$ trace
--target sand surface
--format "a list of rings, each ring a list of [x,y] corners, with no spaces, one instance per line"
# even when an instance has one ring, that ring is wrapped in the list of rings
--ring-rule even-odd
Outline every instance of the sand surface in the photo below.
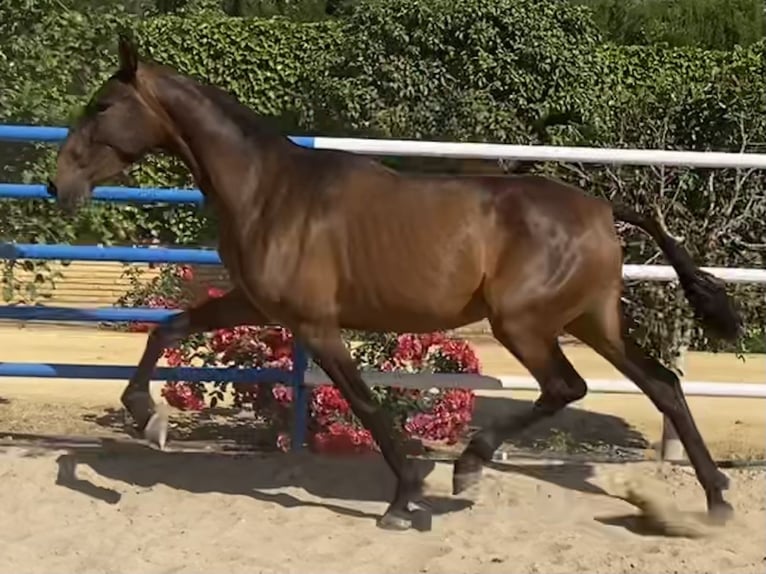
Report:
[[[65,448],[40,446],[42,439],[65,435],[124,439],[118,407],[122,382],[0,379],[0,476],[3,482],[0,527],[0,573],[47,572],[263,572],[403,573],[408,572],[763,572],[766,567],[766,477],[763,469],[724,469],[733,481],[727,496],[737,510],[733,522],[701,539],[675,538],[641,528],[635,508],[615,495],[609,475],[630,472],[659,481],[656,492],[686,511],[704,511],[704,495],[690,469],[651,462],[613,464],[569,463],[562,465],[519,459],[489,469],[478,488],[457,497],[450,496],[451,464],[420,461],[434,467],[429,477],[428,500],[435,512],[432,532],[382,532],[374,524],[392,493],[392,480],[381,460],[375,457],[351,459],[301,454],[223,454],[212,452],[156,452],[141,445],[94,440]],[[617,447],[650,447],[659,437],[660,417],[644,396],[592,395],[556,419],[527,439],[550,440],[557,433],[576,445],[601,441]],[[66,329],[1,327],[0,361],[136,364],[145,336]],[[713,454],[720,459],[763,458],[766,438],[766,400],[690,398],[690,405]],[[730,355],[693,354],[688,361],[689,379],[764,383],[764,357],[749,357],[745,364]],[[527,407],[535,393],[484,392],[477,403],[476,422]],[[520,374],[524,371],[499,347],[479,341],[477,349],[487,374]],[[585,348],[565,350],[584,377],[616,377],[612,368]]]
[[[429,477],[429,501],[436,512],[432,532],[381,532],[374,523],[391,491],[391,482],[380,460],[353,460],[305,455],[242,456],[157,452],[45,451],[10,448],[0,454],[3,519],[0,523],[0,573],[77,572],[83,573],[166,572],[295,573],[510,572],[637,572],[762,573],[765,563],[766,517],[764,471],[740,470],[727,473],[734,479],[730,499],[738,512],[733,522],[698,539],[664,537],[637,527],[635,507],[600,490],[607,474],[619,470],[605,465],[521,465],[488,471],[482,484],[466,497],[449,497],[450,466],[439,462]],[[701,493],[688,469],[658,467],[653,463],[638,463],[630,471],[662,479],[663,493],[685,510],[703,510]],[[65,469],[75,465],[75,480]]]

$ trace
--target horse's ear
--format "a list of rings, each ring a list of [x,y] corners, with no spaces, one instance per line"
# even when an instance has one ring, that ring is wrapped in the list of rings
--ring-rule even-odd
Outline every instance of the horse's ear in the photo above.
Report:
[[[138,65],[139,60],[137,47],[133,41],[128,35],[121,33],[118,40],[118,49],[121,75],[126,79],[132,80],[135,75]]]

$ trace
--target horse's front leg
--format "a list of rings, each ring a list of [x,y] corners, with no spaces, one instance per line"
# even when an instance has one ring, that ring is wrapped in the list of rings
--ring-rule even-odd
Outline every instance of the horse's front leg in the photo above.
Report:
[[[353,412],[371,433],[388,465],[396,476],[397,486],[393,500],[384,514],[378,521],[378,526],[385,529],[404,530],[414,527],[419,530],[431,530],[431,514],[427,509],[413,505],[422,493],[423,478],[419,474],[412,460],[406,457],[402,444],[397,440],[391,416],[376,401],[370,389],[364,381],[339,332],[334,330],[316,332],[313,328],[295,330],[309,350],[314,360],[340,390]]]
[[[143,354],[133,375],[121,396],[121,401],[133,419],[137,431],[151,443],[163,448],[166,440],[168,423],[166,414],[156,410],[149,388],[152,373],[165,349],[177,344],[191,334],[244,325],[261,325],[266,323],[265,319],[236,288],[221,297],[209,299],[197,306],[179,313],[157,327],[149,334]]]

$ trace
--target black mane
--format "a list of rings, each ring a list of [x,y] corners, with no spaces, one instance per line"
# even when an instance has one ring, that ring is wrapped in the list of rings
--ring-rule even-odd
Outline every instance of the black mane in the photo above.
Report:
[[[287,140],[286,136],[275,126],[273,120],[259,114],[241,102],[233,95],[218,87],[200,82],[195,82],[194,86],[198,92],[214,104],[223,115],[239,128],[245,137],[253,136],[259,139],[266,137]]]

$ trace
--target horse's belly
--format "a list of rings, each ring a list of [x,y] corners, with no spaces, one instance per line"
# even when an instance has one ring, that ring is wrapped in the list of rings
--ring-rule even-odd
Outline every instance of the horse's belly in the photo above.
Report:
[[[452,328],[481,319],[485,312],[481,288],[483,275],[477,263],[468,261],[444,273],[439,273],[425,264],[408,270],[377,269],[358,275],[356,280],[346,282],[337,293],[337,302],[340,322],[347,328],[393,331],[424,332]]]
[[[472,298],[462,306],[447,306],[439,308],[420,306],[407,307],[403,306],[385,307],[347,307],[342,309],[339,318],[340,328],[385,332],[422,332],[426,333],[443,330],[454,329],[480,320],[486,316],[485,307],[482,302]]]

